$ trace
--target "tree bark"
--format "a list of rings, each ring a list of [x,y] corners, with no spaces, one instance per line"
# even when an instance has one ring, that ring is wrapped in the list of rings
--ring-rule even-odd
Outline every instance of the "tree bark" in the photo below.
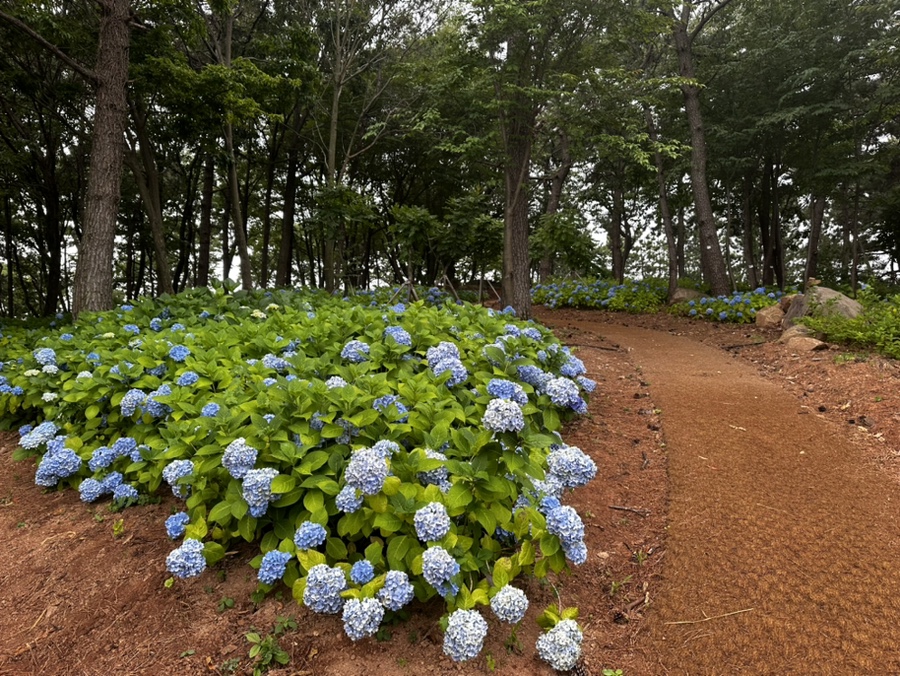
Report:
[[[204,174],[202,192],[200,221],[198,237],[199,240],[195,286],[205,287],[209,285],[212,210],[215,176],[215,165],[211,155],[206,158],[204,169]]]
[[[13,238],[13,222],[11,202],[11,197],[7,194],[4,201],[5,211],[5,241],[7,266],[6,270],[7,276],[7,317],[15,317],[14,277],[13,260],[14,249]]]
[[[709,191],[707,173],[707,149],[699,96],[700,90],[698,86],[684,83],[681,87],[691,138],[691,181],[698,229],[701,263],[704,275],[713,295],[723,295],[729,292],[727,273],[718,238]],[[695,80],[692,47],[692,37],[688,32],[691,4],[683,3],[681,18],[673,22],[673,33],[680,73],[683,78]]]
[[[291,143],[288,155],[287,173],[283,201],[281,229],[281,237],[276,275],[276,286],[282,288],[291,286],[291,278],[294,242],[294,229],[297,183],[296,176],[298,168],[298,152],[295,143]]]
[[[811,198],[810,209],[810,229],[804,280],[804,288],[810,278],[815,278],[818,274],[817,265],[818,267],[819,242],[820,242],[827,200],[824,195],[813,195]]]
[[[559,165],[550,179],[549,193],[544,213],[549,216],[556,214],[559,210],[564,186],[574,163],[570,150],[568,134],[563,130],[560,134],[559,144],[556,148],[559,158]],[[547,251],[541,258],[539,266],[539,278],[542,283],[548,280],[553,273],[555,256],[553,251]]]
[[[752,175],[748,172],[744,177],[742,187],[742,206],[743,252],[748,282],[751,287],[755,289],[759,286],[759,281],[753,231],[752,206]]]
[[[656,171],[660,216],[662,221],[667,247],[668,269],[668,298],[672,299],[678,287],[678,258],[675,231],[670,209],[663,157],[658,148],[658,135],[656,126],[650,107],[645,105],[644,114],[650,140],[654,147],[654,159]]]
[[[97,78],[96,105],[93,123],[91,158],[87,189],[84,224],[74,282],[73,314],[111,309],[113,305],[113,259],[116,224],[120,194],[127,108],[126,91],[129,64],[130,12],[128,0],[98,0],[102,15],[100,26],[98,51],[95,73]]]

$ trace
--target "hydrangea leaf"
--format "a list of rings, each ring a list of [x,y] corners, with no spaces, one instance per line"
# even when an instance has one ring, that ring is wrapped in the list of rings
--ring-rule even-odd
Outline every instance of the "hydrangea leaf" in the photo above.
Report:
[[[288,475],[280,474],[273,479],[271,485],[271,492],[274,494],[283,494],[293,490],[296,484],[296,478]]]

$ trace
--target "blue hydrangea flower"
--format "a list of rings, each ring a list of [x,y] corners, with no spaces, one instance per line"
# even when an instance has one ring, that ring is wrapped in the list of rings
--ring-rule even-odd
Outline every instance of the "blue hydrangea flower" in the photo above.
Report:
[[[509,585],[504,585],[495,595],[490,602],[491,609],[500,620],[508,623],[515,624],[521,621],[524,617],[527,611],[529,604],[526,594],[521,590]]]
[[[93,478],[89,478],[82,481],[79,487],[80,499],[84,502],[88,503],[93,502],[97,499],[104,493],[102,485],[100,482]]]
[[[177,383],[179,386],[186,387],[191,386],[197,383],[199,379],[199,375],[192,371],[187,371],[178,378]]]
[[[582,361],[573,355],[569,355],[568,359],[562,367],[560,371],[561,375],[572,378],[582,375],[586,373],[586,369]]]
[[[124,502],[128,500],[137,500],[139,497],[139,492],[135,487],[125,483],[122,483],[113,490],[113,498],[114,502]]]
[[[566,557],[576,565],[581,565],[587,561],[587,549],[586,544],[582,541],[581,541],[567,545],[563,545],[563,550]]]
[[[327,537],[327,531],[322,525],[308,521],[304,521],[296,531],[293,540],[299,550],[305,550],[312,549],[324,543]]]
[[[169,353],[169,357],[176,362],[184,362],[191,353],[189,349],[182,345],[175,345],[170,349]]]
[[[529,338],[533,340],[540,341],[544,339],[539,329],[532,327],[528,327],[521,331],[522,335]]]
[[[293,557],[292,553],[273,550],[266,553],[263,557],[258,574],[258,580],[265,584],[273,584],[283,578],[287,568],[287,564]]]
[[[586,484],[596,476],[597,467],[593,460],[577,447],[564,445],[556,449],[552,450],[547,459],[549,473],[555,477],[564,488],[575,488]]]
[[[24,436],[30,432],[34,429],[32,425],[28,424],[22,426],[18,429],[18,433],[20,437]]]
[[[26,433],[20,440],[19,445],[24,449],[33,449],[37,448],[53,439],[56,434],[58,428],[52,421],[45,421],[32,430]]]
[[[384,608],[376,599],[370,598],[363,599],[351,599],[346,602],[343,609],[342,617],[345,632],[350,639],[354,641],[373,635],[377,632],[384,615]]]
[[[395,611],[399,611],[414,598],[414,587],[409,582],[408,576],[405,572],[392,570],[387,572],[383,588],[378,592],[377,596],[386,609]]]
[[[167,518],[165,522],[165,526],[168,537],[172,539],[176,539],[183,536],[190,519],[189,515],[185,512],[182,511]]]
[[[406,406],[399,401],[399,396],[389,394],[376,399],[373,403],[373,408],[385,414],[391,405],[395,406],[399,415],[398,420],[399,422],[404,423],[408,420],[408,410]]]
[[[125,394],[120,403],[121,414],[125,417],[131,417],[140,408],[142,408],[146,400],[147,396],[144,392],[138,389],[131,389]]]
[[[307,581],[303,596],[303,603],[314,612],[328,614],[335,614],[341,611],[345,600],[340,595],[347,587],[346,579],[343,571],[339,568],[332,568],[325,564],[317,564],[310,569],[307,577]]]
[[[69,333],[64,333],[60,335],[60,340],[67,342],[72,341],[74,338],[73,334]]]
[[[49,348],[40,348],[33,351],[33,356],[40,366],[52,365],[56,365],[56,356],[55,351]]]
[[[718,316],[719,320],[722,321],[726,320],[728,316],[726,311],[721,311]]]
[[[356,487],[349,485],[345,485],[341,490],[335,499],[335,504],[337,508],[347,513],[354,513],[363,505],[363,498],[361,493]]]
[[[533,365],[525,365],[516,367],[520,379],[538,390],[543,390],[546,384],[552,379],[552,375]]]
[[[493,399],[489,403],[481,421],[485,429],[494,432],[520,432],[525,426],[523,411],[519,405],[513,401],[502,399]]]
[[[273,468],[251,469],[244,475],[242,486],[242,495],[250,507],[250,513],[255,519],[263,516],[267,510],[269,502],[277,499],[276,495],[271,492],[271,483],[278,474],[278,470]]]
[[[101,480],[101,486],[104,493],[110,493],[112,492],[123,483],[124,479],[123,475],[119,472],[111,472]]]
[[[475,658],[481,651],[488,629],[487,623],[478,611],[474,610],[457,609],[449,617],[448,624],[443,643],[443,652],[456,662],[464,661]]]
[[[454,595],[458,592],[458,586],[452,582],[452,578],[458,574],[460,569],[459,563],[444,549],[439,546],[434,546],[427,549],[423,554],[423,575],[428,583],[437,590],[441,596]]]
[[[570,506],[561,506],[552,510],[548,513],[546,518],[547,530],[551,535],[556,535],[564,546],[570,546],[584,540],[584,526],[582,521],[575,509]]]
[[[692,316],[696,316],[697,314],[697,310],[693,308],[689,311],[689,315]]]
[[[358,489],[365,495],[374,495],[380,492],[388,475],[389,471],[387,464],[383,456],[379,451],[370,448],[356,451],[352,455],[345,471],[345,479],[348,484]]]
[[[170,327],[170,331],[172,332],[176,332],[183,331],[185,328],[184,324],[177,322]]]
[[[157,401],[156,397],[164,396],[168,396],[172,394],[171,387],[167,384],[162,384],[159,388],[148,395],[144,403],[144,408],[149,414],[155,418],[163,418],[172,412],[172,408],[166,404]]]
[[[504,328],[504,333],[511,336],[515,337],[519,337],[521,334],[521,330],[516,325],[512,324],[506,324]]]
[[[206,566],[206,561],[203,555],[203,543],[195,539],[189,538],[184,541],[182,545],[174,550],[166,558],[166,569],[175,576],[182,579],[196,576],[202,573]]]
[[[291,365],[284,359],[272,354],[267,354],[261,359],[262,363],[266,368],[274,370],[281,373],[287,370]]]
[[[453,342],[440,342],[437,346],[429,348],[426,352],[426,358],[430,367],[433,369],[437,364],[446,359],[450,359],[460,361],[460,353],[458,348]]]
[[[62,479],[76,474],[82,468],[82,460],[75,452],[69,449],[63,449],[53,453],[49,452],[43,456],[37,468],[35,479],[36,486],[49,487],[54,486]]]
[[[568,671],[574,668],[580,658],[583,635],[575,620],[564,620],[538,638],[536,645],[540,657],[547,662],[554,669],[560,671]]]
[[[519,384],[505,379],[492,379],[487,386],[487,391],[492,397],[514,401],[516,403],[523,406],[528,403],[528,399],[527,395]]]
[[[201,415],[204,417],[216,417],[220,410],[220,405],[216,403],[207,403],[201,410]]]
[[[400,450],[400,446],[395,442],[388,440],[381,440],[372,445],[372,450],[378,453],[386,460],[388,460]]]
[[[418,538],[424,542],[428,542],[441,540],[450,530],[451,526],[451,522],[444,505],[437,502],[432,502],[416,511],[414,518],[414,524]]]
[[[549,396],[552,402],[558,406],[575,408],[582,399],[577,384],[573,381],[564,377],[550,379],[546,384],[544,389]]]
[[[346,359],[352,363],[361,363],[367,360],[370,350],[370,346],[364,342],[357,340],[350,340],[342,349],[340,355],[344,359]]]
[[[374,577],[374,566],[366,559],[361,559],[353,564],[350,573],[350,578],[353,583],[359,585],[364,585],[371,581]]]
[[[466,381],[468,377],[468,373],[462,362],[454,358],[448,357],[438,362],[432,366],[432,370],[435,376],[440,376],[446,372],[450,372],[450,377],[445,384],[449,387],[452,387],[461,384]]]
[[[222,457],[222,464],[228,471],[231,476],[237,479],[243,479],[247,472],[252,469],[257,459],[258,453],[257,449],[249,446],[244,438],[238,438],[230,443],[227,447]]]
[[[404,329],[398,326],[390,326],[385,329],[383,334],[386,340],[389,337],[393,339],[398,345],[407,346],[411,346],[412,342],[410,334]]]
[[[125,332],[131,334],[136,335],[140,333],[139,327],[133,324],[127,324],[122,327]]]
[[[596,386],[596,382],[589,378],[582,376],[577,376],[576,381],[581,388],[586,392],[591,393],[595,390]]]
[[[328,389],[334,389],[344,387],[348,385],[346,380],[339,376],[332,376],[325,381],[325,384]]]
[[[185,499],[190,495],[190,487],[185,485],[179,485],[178,481],[184,477],[193,474],[194,470],[193,462],[189,460],[174,460],[165,467],[162,471],[162,477],[171,486],[173,494],[177,497]]]
[[[446,485],[448,490],[450,486],[448,469],[444,466],[435,469],[417,473],[418,480],[424,485],[434,484],[442,488]],[[425,449],[425,454],[427,458],[436,460],[447,461],[447,456],[439,452],[432,449]]]
[[[89,469],[93,472],[109,467],[118,456],[115,451],[105,446],[101,446],[94,450],[88,464]]]

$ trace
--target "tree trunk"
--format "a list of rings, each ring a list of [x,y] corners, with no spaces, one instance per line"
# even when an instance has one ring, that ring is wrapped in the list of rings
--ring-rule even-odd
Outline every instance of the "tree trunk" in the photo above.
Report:
[[[810,227],[807,257],[804,279],[804,288],[810,278],[814,278],[818,276],[818,272],[817,268],[818,264],[819,244],[821,238],[824,216],[827,200],[824,195],[814,195],[811,197],[810,210]]]
[[[14,252],[13,235],[13,220],[11,202],[11,197],[7,194],[4,201],[5,211],[5,242],[7,267],[6,271],[7,275],[7,317],[15,317],[13,256]]]
[[[658,134],[650,107],[645,105],[644,110],[645,120],[647,125],[649,138],[654,147],[654,159],[656,171],[660,216],[663,224],[667,247],[668,271],[668,299],[672,298],[678,287],[679,274],[675,232],[668,197],[664,164],[662,155],[658,148]]]
[[[767,157],[761,181],[760,198],[757,211],[760,225],[760,235],[762,251],[762,285],[767,286],[774,285],[775,279],[773,260],[773,236],[771,224],[771,185],[772,163]]]
[[[557,148],[559,155],[559,165],[550,180],[550,185],[545,214],[551,216],[558,212],[565,183],[569,175],[574,162],[570,152],[568,135],[563,131],[560,135],[560,139]],[[547,281],[554,271],[554,260],[555,256],[553,251],[547,251],[541,258],[539,266],[539,278],[542,283]]]
[[[778,287],[783,290],[785,286],[785,272],[783,242],[782,227],[781,229],[780,194],[778,180],[780,173],[780,164],[773,165],[772,178],[772,216],[771,229],[772,263],[774,270]]]
[[[212,229],[212,211],[215,176],[215,165],[211,154],[205,161],[201,203],[200,223],[198,236],[199,240],[195,286],[204,287],[209,286],[210,256]]]
[[[262,238],[261,267],[259,281],[261,288],[267,288],[269,277],[269,252],[271,232],[271,222],[272,198],[275,176],[275,169],[276,157],[274,151],[269,158],[266,177],[266,184],[264,196],[262,227]]]
[[[743,252],[747,276],[749,285],[754,289],[759,286],[759,280],[757,268],[757,262],[753,232],[752,205],[752,176],[748,172],[744,177],[742,195]]]
[[[74,283],[73,312],[76,316],[83,311],[97,311],[111,309],[113,305],[113,259],[116,224],[120,194],[127,108],[126,93],[129,59],[129,23],[131,18],[128,0],[98,0],[102,13],[95,73],[97,77],[96,103],[93,124],[91,157],[86,200],[83,235],[81,239]]]
[[[294,245],[294,230],[296,195],[297,185],[296,175],[298,168],[298,154],[295,142],[291,143],[288,155],[287,173],[283,201],[281,232],[281,239],[279,251],[278,265],[276,273],[276,286],[282,288],[291,286],[291,278],[292,256]]]
[[[676,230],[676,249],[678,273],[679,278],[683,278],[687,276],[686,269],[685,246],[687,234],[685,219],[685,208],[682,206],[678,208]]]
[[[728,279],[719,241],[709,193],[707,174],[707,149],[699,96],[699,87],[684,83],[681,87],[691,138],[691,182],[693,191],[702,269],[713,295],[726,295],[729,291]],[[689,80],[695,79],[691,40],[688,30],[688,24],[691,5],[684,3],[681,20],[676,20],[673,25],[674,40],[678,59],[680,75]]]
[[[612,190],[612,207],[610,215],[609,239],[612,261],[612,275],[620,285],[624,280],[625,270],[625,263],[622,238],[623,227],[622,223],[624,215],[624,195],[621,187],[618,183]]]

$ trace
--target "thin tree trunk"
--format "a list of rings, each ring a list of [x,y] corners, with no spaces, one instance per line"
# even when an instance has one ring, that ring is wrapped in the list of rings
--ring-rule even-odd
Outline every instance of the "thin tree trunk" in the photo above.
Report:
[[[14,277],[13,260],[14,247],[13,242],[13,221],[11,201],[11,197],[7,194],[4,201],[5,211],[5,242],[7,267],[6,271],[7,275],[7,316],[11,317],[15,317]]]
[[[557,147],[559,154],[559,165],[550,180],[550,187],[545,212],[547,216],[553,216],[558,212],[561,201],[564,186],[574,163],[570,152],[568,135],[563,131],[560,135],[559,143]],[[539,278],[542,283],[548,280],[554,270],[554,251],[548,251],[541,258],[539,266]]]
[[[713,295],[723,295],[729,292],[728,279],[719,241],[708,188],[706,142],[699,96],[699,86],[688,84],[681,85],[691,137],[691,179],[698,230],[701,264],[702,269]],[[688,31],[691,4],[684,3],[681,19],[673,22],[673,34],[678,59],[680,75],[687,80],[695,80],[691,38]]]
[[[751,201],[752,195],[752,177],[748,172],[744,177],[742,195],[742,217],[743,239],[743,252],[748,282],[753,289],[757,288],[759,284],[753,232],[752,207]]]
[[[120,194],[127,108],[126,91],[128,72],[131,11],[127,0],[98,0],[102,12],[97,60],[95,71],[97,78],[96,104],[93,125],[90,169],[88,181],[83,234],[81,239],[74,283],[73,312],[76,316],[83,311],[107,310],[113,307],[113,259],[116,224]]]
[[[260,280],[260,288],[267,288],[269,277],[269,252],[271,232],[271,222],[272,198],[275,176],[275,168],[276,156],[270,156],[267,169],[266,184],[264,196],[262,226],[262,242]]]
[[[296,176],[298,168],[298,152],[295,143],[291,143],[288,154],[287,173],[283,201],[281,232],[281,238],[278,263],[276,274],[276,286],[283,288],[291,286],[291,272],[294,243],[294,227],[297,183]]]
[[[771,228],[772,260],[778,286],[782,291],[785,287],[785,272],[783,242],[781,223],[780,200],[780,194],[778,182],[778,178],[780,174],[780,164],[774,164],[772,174],[772,219]]]
[[[205,162],[201,204],[198,256],[196,270],[196,286],[203,287],[209,286],[212,210],[215,176],[215,165],[211,155],[206,158]]]
[[[621,186],[618,182],[612,189],[612,207],[610,217],[609,238],[612,260],[612,275],[620,285],[624,281],[625,265],[622,237],[623,227],[622,223],[624,216],[624,198]]]
[[[819,242],[820,242],[827,200],[824,195],[814,195],[811,197],[810,210],[810,229],[804,280],[804,288],[810,278],[814,278],[818,276],[818,268]]]
[[[771,218],[771,192],[773,168],[771,160],[767,157],[761,181],[760,198],[758,209],[758,216],[760,224],[760,235],[762,250],[762,284],[770,287],[775,281],[774,264],[773,266],[774,246],[773,242],[774,236]]]
[[[663,224],[667,247],[668,271],[668,299],[672,298],[677,290],[679,274],[675,232],[670,209],[663,157],[658,148],[658,134],[650,107],[645,105],[644,110],[645,120],[647,125],[649,137],[654,146],[654,159],[656,171],[660,216]]]
[[[677,216],[676,243],[676,249],[678,272],[679,279],[687,276],[686,269],[685,244],[687,233],[685,219],[685,209],[683,206],[678,208]]]

